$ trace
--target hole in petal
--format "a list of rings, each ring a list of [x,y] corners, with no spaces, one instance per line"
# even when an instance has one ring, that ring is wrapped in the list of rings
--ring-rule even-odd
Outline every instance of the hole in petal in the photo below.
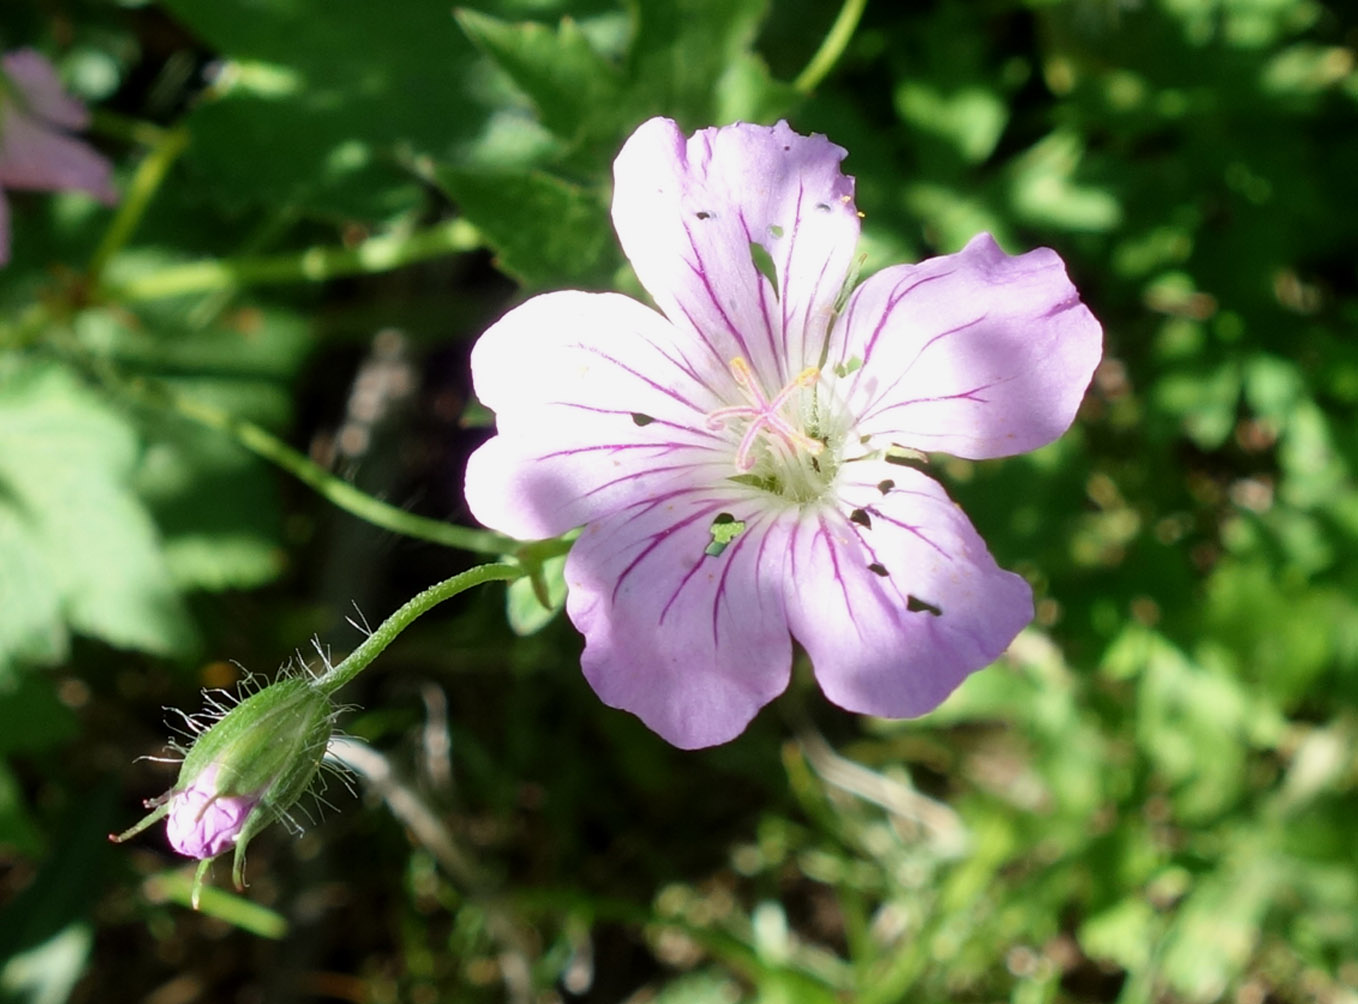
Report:
[[[815,209],[820,212],[827,213],[831,211],[831,207],[827,204],[822,202],[816,204]]]
[[[704,554],[708,556],[717,557],[721,555],[729,544],[744,530],[746,525],[744,521],[736,520],[732,514],[723,512],[714,517],[709,531],[712,539],[708,546],[704,549]]]
[[[700,220],[706,220],[712,217],[713,214],[707,211],[697,211],[695,214],[696,218]]]
[[[858,370],[863,364],[862,359],[855,355],[848,360],[837,364],[832,368],[836,375],[842,378],[847,376]]]
[[[890,479],[885,479],[877,484],[877,488],[881,494],[886,495],[895,488],[895,482]]]
[[[861,508],[857,508],[852,511],[849,517],[850,521],[866,528],[871,529],[871,520],[867,511]]]
[[[910,612],[926,612],[934,616],[941,616],[943,612],[941,607],[921,599],[913,595],[907,595],[907,610]]]
[[[755,242],[750,242],[749,248],[754,267],[771,283],[775,297],[779,294],[778,282],[775,265],[771,256],[766,248]]]
[[[853,290],[857,287],[859,275],[866,260],[866,254],[860,254],[853,262],[845,276],[833,308],[833,313],[837,315],[843,311]]]
[[[773,224],[769,226],[769,233],[775,238],[781,238],[784,234],[784,229],[781,225]]]
[[[884,577],[890,576],[887,569],[882,563],[875,562],[868,565],[867,568],[875,574]]]
[[[927,471],[928,465],[928,457],[924,452],[894,444],[887,449],[884,459],[887,463],[914,468],[923,471]]]
[[[631,413],[632,420],[637,426],[642,427],[650,424],[654,421],[653,417],[640,413]]]

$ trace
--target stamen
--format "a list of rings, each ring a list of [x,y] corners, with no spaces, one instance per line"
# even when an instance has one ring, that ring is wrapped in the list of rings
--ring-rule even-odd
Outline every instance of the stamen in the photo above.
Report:
[[[731,374],[753,404],[725,407],[711,412],[707,417],[707,426],[711,429],[721,428],[728,419],[746,418],[750,420],[737,449],[735,463],[738,470],[747,474],[754,466],[753,448],[763,428],[777,434],[794,450],[804,451],[812,456],[817,456],[824,450],[824,445],[793,426],[779,413],[796,391],[814,386],[821,374],[817,367],[808,367],[802,371],[770,400],[764,394],[745,359],[737,355],[730,363]]]

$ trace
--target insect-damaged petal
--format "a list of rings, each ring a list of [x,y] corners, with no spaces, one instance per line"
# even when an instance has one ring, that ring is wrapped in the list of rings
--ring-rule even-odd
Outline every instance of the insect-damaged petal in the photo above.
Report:
[[[686,749],[726,742],[740,733],[761,707],[784,689],[790,672],[791,647],[782,600],[787,531],[769,517],[758,514],[736,534],[721,530],[734,524],[718,519],[740,501],[718,493],[689,492],[651,500],[590,524],[573,547],[566,566],[569,616],[586,637],[583,665],[586,677],[605,703],[632,712],[669,742]],[[712,546],[718,537],[725,538],[724,546]]]
[[[783,121],[772,127],[744,124],[702,130],[687,139],[673,120],[652,119],[637,129],[616,158],[613,218],[621,244],[642,283],[674,324],[687,327],[722,368],[737,356],[748,360],[761,384],[781,387],[803,368],[818,364],[832,310],[852,259],[859,231],[852,181],[838,167],[846,152],[822,136],[798,136]]]
[[[1033,616],[1031,589],[1020,576],[999,569],[969,521],[937,482],[910,468],[878,462],[858,462],[842,480],[840,494],[845,511],[806,512],[792,534],[787,582],[788,617],[794,637],[806,648],[825,696],[846,709],[886,717],[911,717],[933,710],[970,673],[992,663]]]

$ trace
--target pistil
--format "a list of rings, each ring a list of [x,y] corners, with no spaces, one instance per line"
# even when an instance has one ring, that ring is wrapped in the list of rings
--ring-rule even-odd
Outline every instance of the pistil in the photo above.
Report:
[[[730,419],[746,419],[750,420],[737,449],[735,464],[740,473],[749,473],[755,465],[753,450],[760,433],[766,429],[783,440],[793,452],[803,451],[811,456],[818,456],[824,449],[823,443],[807,435],[787,421],[781,412],[796,392],[814,386],[821,376],[817,367],[807,367],[770,399],[764,394],[746,360],[738,355],[729,363],[732,375],[751,404],[719,408],[707,415],[707,426],[712,429],[720,428]]]

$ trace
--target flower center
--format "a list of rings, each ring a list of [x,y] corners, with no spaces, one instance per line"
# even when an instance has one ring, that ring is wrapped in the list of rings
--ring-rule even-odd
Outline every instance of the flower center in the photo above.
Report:
[[[738,472],[737,479],[799,502],[818,497],[828,483],[832,470],[822,470],[821,456],[826,452],[826,442],[808,433],[807,428],[818,429],[816,388],[820,380],[820,370],[814,366],[804,369],[772,397],[765,395],[744,357],[735,357],[730,364],[730,370],[747,403],[720,408],[707,415],[707,427],[717,430],[733,423],[746,422],[733,461]]]

